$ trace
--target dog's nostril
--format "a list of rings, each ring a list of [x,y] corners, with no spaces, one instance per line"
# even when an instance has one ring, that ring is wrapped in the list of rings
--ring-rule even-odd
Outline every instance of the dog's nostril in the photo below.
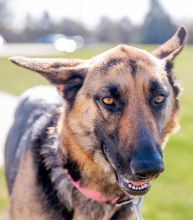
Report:
[[[142,179],[152,178],[156,178],[160,173],[164,171],[164,166],[162,161],[159,161],[159,163],[153,164],[151,162],[147,161],[139,161],[134,162],[134,160],[131,164],[131,168],[133,175]]]

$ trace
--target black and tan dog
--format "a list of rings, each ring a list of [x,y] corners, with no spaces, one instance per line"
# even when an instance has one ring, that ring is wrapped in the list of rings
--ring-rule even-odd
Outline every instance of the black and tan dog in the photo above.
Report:
[[[150,181],[157,177],[164,169],[162,158],[162,151],[168,137],[177,127],[178,103],[179,89],[171,73],[173,60],[183,47],[187,30],[181,27],[172,38],[156,50],[152,54],[136,48],[124,45],[116,47],[89,60],[47,59],[12,57],[11,61],[18,65],[37,72],[46,78],[58,89],[60,96],[56,93],[55,88],[38,88],[30,90],[21,97],[15,116],[15,121],[8,136],[5,155],[7,181],[10,194],[10,211],[11,219],[24,220],[62,219],[85,220],[133,219],[131,205],[115,206],[123,200],[128,200],[130,196],[143,195],[150,189]]]

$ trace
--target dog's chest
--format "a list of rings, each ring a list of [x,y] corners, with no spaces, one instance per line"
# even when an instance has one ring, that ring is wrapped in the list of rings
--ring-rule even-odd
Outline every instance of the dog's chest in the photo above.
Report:
[[[103,207],[99,208],[99,206],[95,206],[93,205],[89,207],[89,203],[88,206],[84,208],[86,209],[81,210],[77,209],[77,211],[76,209],[73,216],[73,220],[88,220],[86,219],[93,220],[108,220],[112,219],[112,218],[117,211],[118,209],[115,207],[108,206],[104,205]]]

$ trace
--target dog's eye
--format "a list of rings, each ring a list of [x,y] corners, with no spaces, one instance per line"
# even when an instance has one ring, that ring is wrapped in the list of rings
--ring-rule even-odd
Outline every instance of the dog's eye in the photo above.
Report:
[[[162,104],[165,100],[166,99],[165,95],[161,94],[157,95],[155,98],[154,96],[154,101],[153,99],[154,104],[159,105],[157,104]]]
[[[113,98],[109,97],[104,97],[102,100],[105,105],[115,105],[115,100]]]

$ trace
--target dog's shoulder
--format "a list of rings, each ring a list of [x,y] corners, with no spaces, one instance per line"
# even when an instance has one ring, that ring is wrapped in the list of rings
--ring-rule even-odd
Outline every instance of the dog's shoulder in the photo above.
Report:
[[[26,150],[29,146],[33,145],[32,140],[34,137],[33,136],[41,135],[41,130],[43,130],[53,115],[62,104],[63,103],[62,99],[58,94],[55,88],[50,86],[38,86],[28,90],[22,94],[19,98],[19,102],[15,112],[14,122],[9,132],[6,143],[5,150],[5,156],[6,176],[10,193],[12,188],[15,177],[16,177],[17,171],[20,161]]]

